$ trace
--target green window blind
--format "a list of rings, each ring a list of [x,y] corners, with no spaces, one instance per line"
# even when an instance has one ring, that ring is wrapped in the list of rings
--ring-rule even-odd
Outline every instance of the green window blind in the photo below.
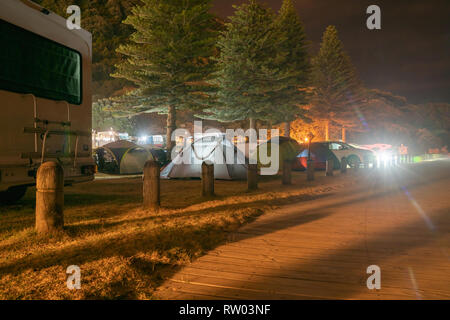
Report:
[[[82,103],[81,57],[79,53],[74,50],[21,28],[6,22],[0,19],[0,89],[10,91],[22,93],[31,93],[39,97],[55,100],[63,100],[69,103],[78,105]]]

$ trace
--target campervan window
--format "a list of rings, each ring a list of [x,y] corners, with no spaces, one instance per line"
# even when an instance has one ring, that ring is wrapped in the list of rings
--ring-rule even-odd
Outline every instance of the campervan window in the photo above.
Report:
[[[4,21],[0,19],[0,89],[8,91],[23,93],[31,93],[36,96],[53,100],[63,100],[69,103],[79,105],[82,101],[82,88],[81,55],[76,51],[26,30]]]

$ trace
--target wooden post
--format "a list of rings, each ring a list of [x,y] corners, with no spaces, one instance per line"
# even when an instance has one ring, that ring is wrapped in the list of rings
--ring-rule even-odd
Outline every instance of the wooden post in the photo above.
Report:
[[[328,159],[326,162],[326,176],[333,176],[334,162],[332,159]]]
[[[325,141],[328,141],[329,139],[329,123],[328,119],[325,123]]]
[[[160,167],[158,161],[150,160],[145,163],[144,167],[143,186],[143,204],[145,208],[151,210],[158,211],[160,207]]]
[[[340,172],[343,174],[345,174],[347,171],[347,161],[345,157],[344,156],[341,160]]]
[[[307,174],[307,181],[313,181],[314,179],[314,161],[312,160],[307,160],[307,170],[306,168]]]
[[[257,168],[257,164],[248,164],[247,171],[247,179],[248,191],[255,190],[258,188]]]
[[[61,230],[63,229],[64,221],[63,211],[64,203],[64,172],[62,166],[55,162],[51,161],[42,164],[37,171],[36,190],[36,218],[35,225],[37,233],[50,233]]]
[[[346,128],[344,127],[342,127],[342,141],[345,142],[346,142]]]
[[[202,196],[206,197],[213,196],[214,194],[214,165],[215,164],[210,161],[204,161],[202,164]]]
[[[283,164],[282,173],[282,184],[284,185],[288,185],[292,184],[291,176],[292,164],[292,160],[284,160]]]

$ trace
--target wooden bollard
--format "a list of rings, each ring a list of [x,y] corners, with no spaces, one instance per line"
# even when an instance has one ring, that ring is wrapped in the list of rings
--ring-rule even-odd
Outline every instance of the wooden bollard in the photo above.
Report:
[[[334,165],[334,161],[332,159],[328,159],[326,162],[326,176],[333,176]]]
[[[62,166],[55,162],[52,161],[43,163],[39,168],[37,172],[36,189],[36,218],[35,225],[37,233],[51,233],[57,231],[62,230],[64,223],[63,211],[64,203],[64,172]]]
[[[258,188],[258,183],[257,170],[258,172],[257,164],[248,164],[247,171],[247,181],[248,191],[255,190]]]
[[[206,197],[213,196],[214,194],[214,163],[213,163],[209,161],[204,161],[202,164],[202,196]]]
[[[347,161],[345,157],[341,159],[340,172],[343,174],[347,173]]]
[[[315,172],[314,164],[314,160],[307,160],[307,169],[306,167],[307,175],[307,181],[313,181],[314,179],[314,170]]]
[[[144,167],[143,186],[143,204],[144,208],[156,211],[158,211],[160,207],[160,167],[158,161],[150,160],[145,163]]]
[[[292,160],[284,160],[283,164],[282,173],[282,184],[284,185],[288,185],[292,184],[291,176],[292,164]]]

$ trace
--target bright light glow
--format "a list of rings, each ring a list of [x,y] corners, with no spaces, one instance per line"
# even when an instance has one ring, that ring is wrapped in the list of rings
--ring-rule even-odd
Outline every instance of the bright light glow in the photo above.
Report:
[[[376,155],[380,162],[388,162],[390,158],[388,153],[384,152],[377,152]]]
[[[144,136],[141,136],[138,138],[138,142],[143,143],[145,143],[147,141],[148,137],[147,135],[142,135]]]

